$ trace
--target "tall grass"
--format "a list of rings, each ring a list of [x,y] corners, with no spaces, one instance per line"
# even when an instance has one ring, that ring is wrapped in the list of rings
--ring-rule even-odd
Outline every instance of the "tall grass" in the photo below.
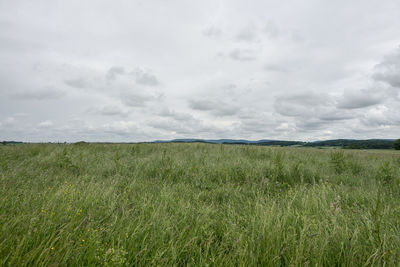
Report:
[[[305,148],[284,148],[199,144],[81,144],[75,145],[33,145],[0,146],[0,265],[9,266],[40,265],[52,266],[83,265],[164,265],[287,266],[352,266],[375,265],[398,266],[400,262],[400,153],[393,151],[351,151]]]

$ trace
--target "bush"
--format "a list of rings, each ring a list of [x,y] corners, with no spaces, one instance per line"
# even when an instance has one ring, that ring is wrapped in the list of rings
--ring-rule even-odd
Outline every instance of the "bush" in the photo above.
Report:
[[[384,184],[392,184],[395,180],[396,175],[395,170],[391,165],[389,161],[386,161],[379,167],[377,175],[377,179],[378,181],[383,183]]]
[[[398,139],[394,142],[393,146],[396,150],[400,150],[400,139]]]
[[[330,156],[330,160],[337,174],[340,174],[344,172],[346,168],[345,157],[343,152],[344,151],[339,150],[331,152]]]
[[[75,142],[74,145],[83,146],[83,145],[87,145],[88,143],[84,141],[77,141],[79,142]]]

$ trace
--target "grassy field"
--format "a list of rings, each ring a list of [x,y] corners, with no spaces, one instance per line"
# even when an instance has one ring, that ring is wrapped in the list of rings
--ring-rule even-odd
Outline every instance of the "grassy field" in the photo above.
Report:
[[[7,266],[42,265],[51,266],[83,265],[160,265],[277,266],[356,266],[373,265],[400,266],[400,151],[371,151],[305,148],[291,148],[198,144],[188,144],[32,144],[0,146],[0,265]]]

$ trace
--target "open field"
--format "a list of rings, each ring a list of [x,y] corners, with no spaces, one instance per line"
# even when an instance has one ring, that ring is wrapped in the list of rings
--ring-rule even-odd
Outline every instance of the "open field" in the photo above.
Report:
[[[346,266],[381,265],[394,266],[400,265],[400,151],[375,151],[196,144],[73,144],[69,145],[41,144],[0,146],[0,266],[40,265],[52,266],[65,265],[178,265],[303,266],[307,265]]]

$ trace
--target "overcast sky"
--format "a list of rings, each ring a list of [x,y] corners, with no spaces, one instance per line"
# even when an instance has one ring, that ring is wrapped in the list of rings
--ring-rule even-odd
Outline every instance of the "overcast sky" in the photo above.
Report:
[[[400,0],[288,0],[284,1],[248,0],[204,0],[200,1],[176,0],[34,0],[0,0],[0,140],[43,141],[143,141],[179,138],[242,138],[246,139],[315,140],[339,138],[400,138]]]

